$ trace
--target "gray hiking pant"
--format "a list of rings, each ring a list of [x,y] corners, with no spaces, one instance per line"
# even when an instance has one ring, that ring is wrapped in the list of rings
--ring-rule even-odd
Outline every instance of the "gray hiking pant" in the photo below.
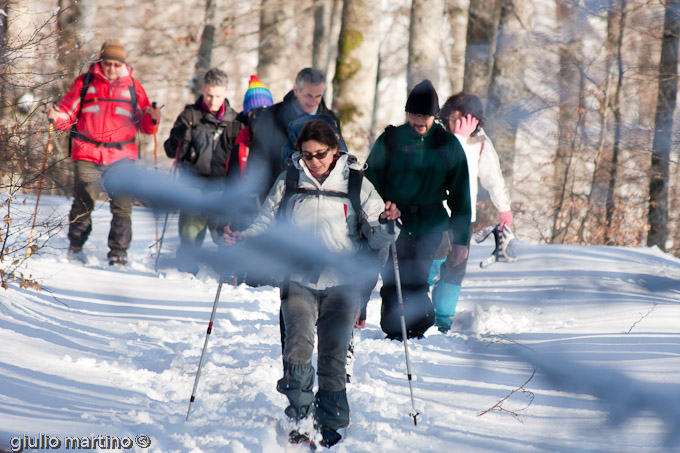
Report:
[[[345,392],[346,378],[345,364],[350,336],[360,308],[359,289],[349,286],[339,286],[320,291],[312,290],[291,281],[287,298],[282,301],[282,313],[285,324],[284,375],[277,383],[277,390],[288,397],[290,405],[285,411],[290,417],[300,419],[307,415],[315,402],[316,404],[315,418],[318,426],[334,429],[349,425],[349,408]],[[318,368],[317,372],[319,387],[317,395],[313,395],[314,369],[311,363],[314,346],[315,325],[318,337]]]
[[[88,238],[92,229],[91,214],[95,206],[95,201],[101,192],[106,189],[103,183],[105,179],[105,171],[113,166],[133,165],[134,161],[127,159],[123,159],[108,166],[102,165],[87,161],[79,160],[75,161],[74,176],[74,198],[69,217],[70,222],[68,235],[71,245],[82,247]],[[111,251],[109,255],[118,254],[124,256],[131,243],[132,231],[131,223],[132,205],[132,198],[107,191],[110,198],[110,210],[113,216],[109,233],[108,244]]]

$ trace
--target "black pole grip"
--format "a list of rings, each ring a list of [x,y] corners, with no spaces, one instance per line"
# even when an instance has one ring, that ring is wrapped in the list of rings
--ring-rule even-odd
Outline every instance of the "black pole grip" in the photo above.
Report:
[[[390,234],[394,234],[395,232],[395,220],[388,220],[388,233]]]

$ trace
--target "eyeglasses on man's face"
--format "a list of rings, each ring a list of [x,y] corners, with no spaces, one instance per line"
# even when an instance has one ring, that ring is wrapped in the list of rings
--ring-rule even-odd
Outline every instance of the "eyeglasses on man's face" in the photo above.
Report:
[[[411,118],[415,120],[420,120],[424,121],[434,117],[432,115],[418,114],[410,113],[409,111],[408,116]]]
[[[105,67],[121,68],[123,64],[121,62],[108,60],[102,60],[101,63],[102,66]]]

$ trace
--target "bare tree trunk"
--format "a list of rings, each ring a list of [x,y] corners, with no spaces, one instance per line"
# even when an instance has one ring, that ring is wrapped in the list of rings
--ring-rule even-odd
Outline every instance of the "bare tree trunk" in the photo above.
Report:
[[[61,81],[53,87],[56,93],[63,93],[70,85],[75,77],[88,69],[88,57],[98,52],[94,39],[95,20],[97,12],[97,0],[91,0],[86,2],[70,0],[59,0],[58,4],[59,8],[57,15],[57,53],[63,75]]]
[[[489,120],[486,130],[493,141],[498,152],[504,177],[509,187],[512,187],[515,149],[515,143],[518,126],[524,115],[522,102],[525,97],[524,80],[524,73],[525,51],[532,22],[531,18],[533,10],[531,0],[503,0],[496,47],[491,83],[489,87],[486,115]]]
[[[667,0],[665,8],[664,29],[660,62],[659,67],[659,83],[655,121],[655,129],[650,170],[648,228],[647,246],[658,246],[661,250],[665,250],[668,233],[668,193],[670,158],[673,118],[676,105],[678,77],[678,49],[680,30],[680,0]]]
[[[618,163],[621,140],[621,97],[623,78],[623,67],[622,50],[626,13],[626,0],[608,0],[607,11],[607,32],[605,44],[605,79],[597,91],[600,95],[598,99],[600,123],[600,131],[587,205],[587,210],[577,235],[590,243],[614,245],[615,229],[620,222],[614,222],[616,208],[615,197],[618,175]],[[610,119],[613,115],[613,126]]]
[[[424,79],[429,79],[436,88],[439,83],[439,61],[441,53],[441,37],[444,9],[444,0],[412,0],[410,22],[410,31],[408,51],[407,82],[407,94],[418,83]]]
[[[372,144],[378,135],[377,127],[378,119],[378,115],[381,98],[379,88],[379,84],[382,77],[381,68],[382,70],[382,57],[379,51],[378,58],[378,63],[376,73],[375,86],[375,90],[373,102],[373,108],[371,117],[370,136],[369,140]]]
[[[341,21],[331,19],[341,17],[343,0],[314,0],[314,33],[312,55],[312,66],[320,70],[326,75],[326,91],[324,95],[325,101],[330,105],[332,104],[333,94],[333,90],[332,83],[335,70],[335,61],[337,57],[337,45],[339,36]]]
[[[292,48],[290,37],[293,28],[294,6],[294,2],[279,0],[262,0],[260,18],[260,32],[257,73],[260,80],[267,85],[275,97],[275,101],[283,98],[290,89],[292,85],[289,79],[290,63]]]
[[[330,48],[330,41],[329,37],[331,29],[331,17],[333,6],[333,0],[313,0],[314,18],[314,29],[312,55],[312,66],[326,73],[327,69],[328,63],[328,56]]]
[[[450,60],[448,63],[448,75],[451,85],[451,94],[457,93],[463,90],[463,83],[465,71],[465,62],[466,40],[468,18],[469,0],[446,0],[446,15],[448,16],[450,27],[449,35],[453,41],[450,54]]]
[[[361,157],[367,155],[371,132],[371,124],[377,77],[379,48],[380,43],[377,22],[380,18],[380,3],[369,0],[345,0],[343,10],[335,75],[333,83],[334,91],[333,107],[338,114],[343,126],[343,137],[351,142],[347,144]]]
[[[563,242],[572,219],[574,204],[572,187],[574,178],[570,173],[574,159],[574,154],[580,146],[579,139],[579,127],[584,119],[583,97],[582,93],[584,84],[581,65],[582,41],[577,31],[578,17],[575,6],[571,0],[557,0],[557,20],[562,39],[558,52],[559,56],[559,87],[558,140],[556,153],[554,161],[554,178],[555,184],[553,224],[551,242]]]
[[[495,51],[497,30],[500,17],[500,5],[499,0],[476,0],[470,2],[468,17],[465,59],[465,66],[463,86],[463,91],[476,95],[482,100],[483,104],[486,102],[493,64],[492,59]]]
[[[206,72],[211,68],[212,54],[215,42],[215,24],[216,0],[206,0],[205,7],[204,25],[201,37],[194,73],[192,89],[193,94],[197,97],[201,94],[202,80]]]
[[[618,8],[611,7],[608,20],[608,38],[607,36],[608,47],[613,47],[615,42],[616,51],[614,55],[617,63],[616,87],[612,104],[612,108],[614,119],[614,133],[611,158],[609,172],[609,178],[605,208],[606,212],[606,227],[604,235],[604,242],[609,245],[613,244],[612,237],[615,226],[614,221],[615,207],[615,193],[618,176],[618,164],[621,142],[622,127],[621,100],[624,72],[622,55],[623,53],[623,39],[625,26],[626,14],[627,0],[620,0],[620,4]]]
[[[7,78],[5,72],[9,66],[8,49],[8,19],[10,7],[10,0],[0,0],[0,8],[4,14],[0,14],[0,77],[4,82]],[[7,91],[6,82],[0,83],[0,125],[2,123],[8,113],[10,104]]]

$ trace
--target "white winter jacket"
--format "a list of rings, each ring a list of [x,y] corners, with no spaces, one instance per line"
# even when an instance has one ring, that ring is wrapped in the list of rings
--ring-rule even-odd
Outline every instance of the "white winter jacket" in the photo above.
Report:
[[[469,173],[472,214],[471,221],[476,221],[476,207],[478,191],[477,178],[484,189],[489,192],[491,200],[500,213],[511,210],[510,197],[502,173],[498,155],[491,141],[481,128],[476,136],[466,138],[454,133],[462,146],[467,158]]]
[[[360,236],[356,232],[356,215],[348,198],[322,195],[294,193],[283,208],[290,224],[295,227],[308,232],[321,241],[329,251],[354,256],[360,249]],[[379,249],[388,248],[393,236],[388,233],[386,225],[378,223],[379,216],[384,210],[384,202],[371,183],[367,178],[363,178],[360,197],[364,218],[361,229],[371,248]],[[341,154],[335,166],[323,183],[314,178],[297,152],[291,157],[300,173],[297,187],[327,191],[348,192],[349,170],[351,166],[356,169],[361,169],[356,163],[348,164],[348,154]],[[242,232],[244,239],[262,234],[274,224],[285,189],[286,171],[278,177],[263,204],[258,216],[252,225]],[[356,284],[356,276],[339,273],[331,269],[323,269],[317,280],[306,274],[292,273],[291,280],[311,289],[320,290],[339,285]]]

